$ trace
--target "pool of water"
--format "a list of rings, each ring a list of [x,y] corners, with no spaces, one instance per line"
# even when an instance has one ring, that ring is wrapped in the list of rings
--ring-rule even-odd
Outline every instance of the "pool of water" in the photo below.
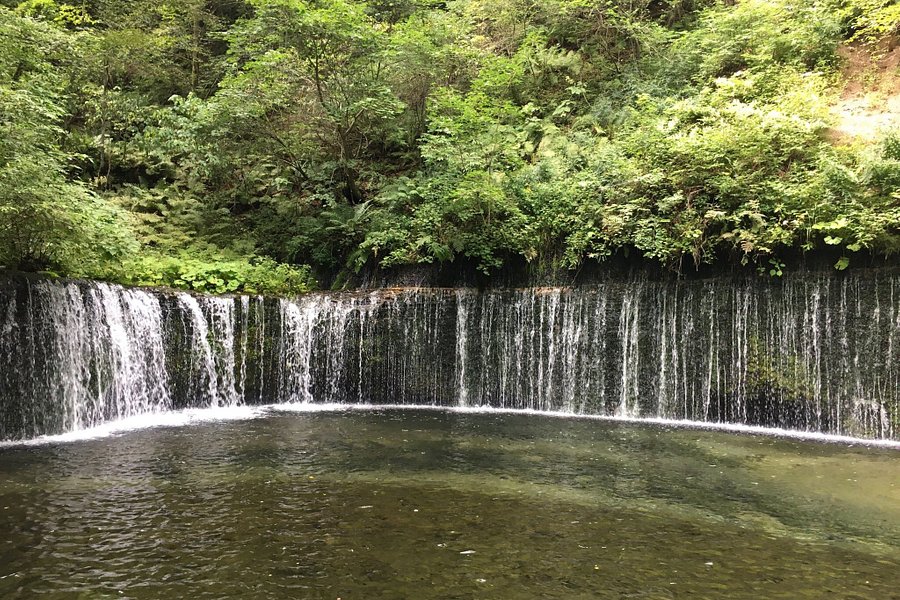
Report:
[[[0,598],[135,598],[511,599],[822,598],[900,599],[900,449],[652,425],[520,415],[393,410],[298,412],[268,410],[248,419],[146,429],[95,439],[0,448]]]

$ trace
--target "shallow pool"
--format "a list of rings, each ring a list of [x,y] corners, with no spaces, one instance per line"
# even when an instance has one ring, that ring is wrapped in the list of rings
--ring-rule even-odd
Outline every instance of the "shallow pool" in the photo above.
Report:
[[[0,598],[301,598],[354,599],[839,598],[900,599],[900,450],[653,425],[508,414],[472,414],[425,410],[332,411],[293,413],[269,409],[249,419],[145,429],[98,439],[0,448]]]

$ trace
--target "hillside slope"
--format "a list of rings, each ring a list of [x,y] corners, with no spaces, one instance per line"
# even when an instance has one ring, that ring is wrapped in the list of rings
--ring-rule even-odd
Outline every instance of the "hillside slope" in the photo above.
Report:
[[[857,141],[875,143],[900,126],[900,46],[892,40],[884,40],[873,48],[860,44],[842,46],[837,50],[842,63],[838,85],[842,87],[839,99],[832,107],[835,123],[831,130],[835,141]]]

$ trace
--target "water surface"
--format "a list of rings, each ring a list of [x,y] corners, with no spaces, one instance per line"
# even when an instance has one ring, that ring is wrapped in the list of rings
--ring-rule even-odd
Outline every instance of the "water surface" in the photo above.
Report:
[[[423,409],[297,413],[270,411],[254,419],[141,430],[103,439],[0,448],[0,598],[327,598],[333,599],[610,598],[900,598],[900,451],[892,449],[649,425],[504,414],[468,414]]]

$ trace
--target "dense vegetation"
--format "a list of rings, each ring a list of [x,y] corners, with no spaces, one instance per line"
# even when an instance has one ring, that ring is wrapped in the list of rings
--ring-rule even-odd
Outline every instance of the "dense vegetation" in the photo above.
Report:
[[[517,259],[566,269],[629,251],[676,269],[716,261],[738,261],[777,276],[786,252],[839,248],[838,268],[846,267],[858,251],[885,255],[900,250],[900,136],[889,134],[876,143],[835,143],[827,138],[831,103],[840,88],[839,44],[873,44],[897,36],[900,18],[897,4],[881,0],[371,0],[70,0],[0,0],[0,266],[215,291],[297,292],[368,266],[464,260],[487,272]]]

